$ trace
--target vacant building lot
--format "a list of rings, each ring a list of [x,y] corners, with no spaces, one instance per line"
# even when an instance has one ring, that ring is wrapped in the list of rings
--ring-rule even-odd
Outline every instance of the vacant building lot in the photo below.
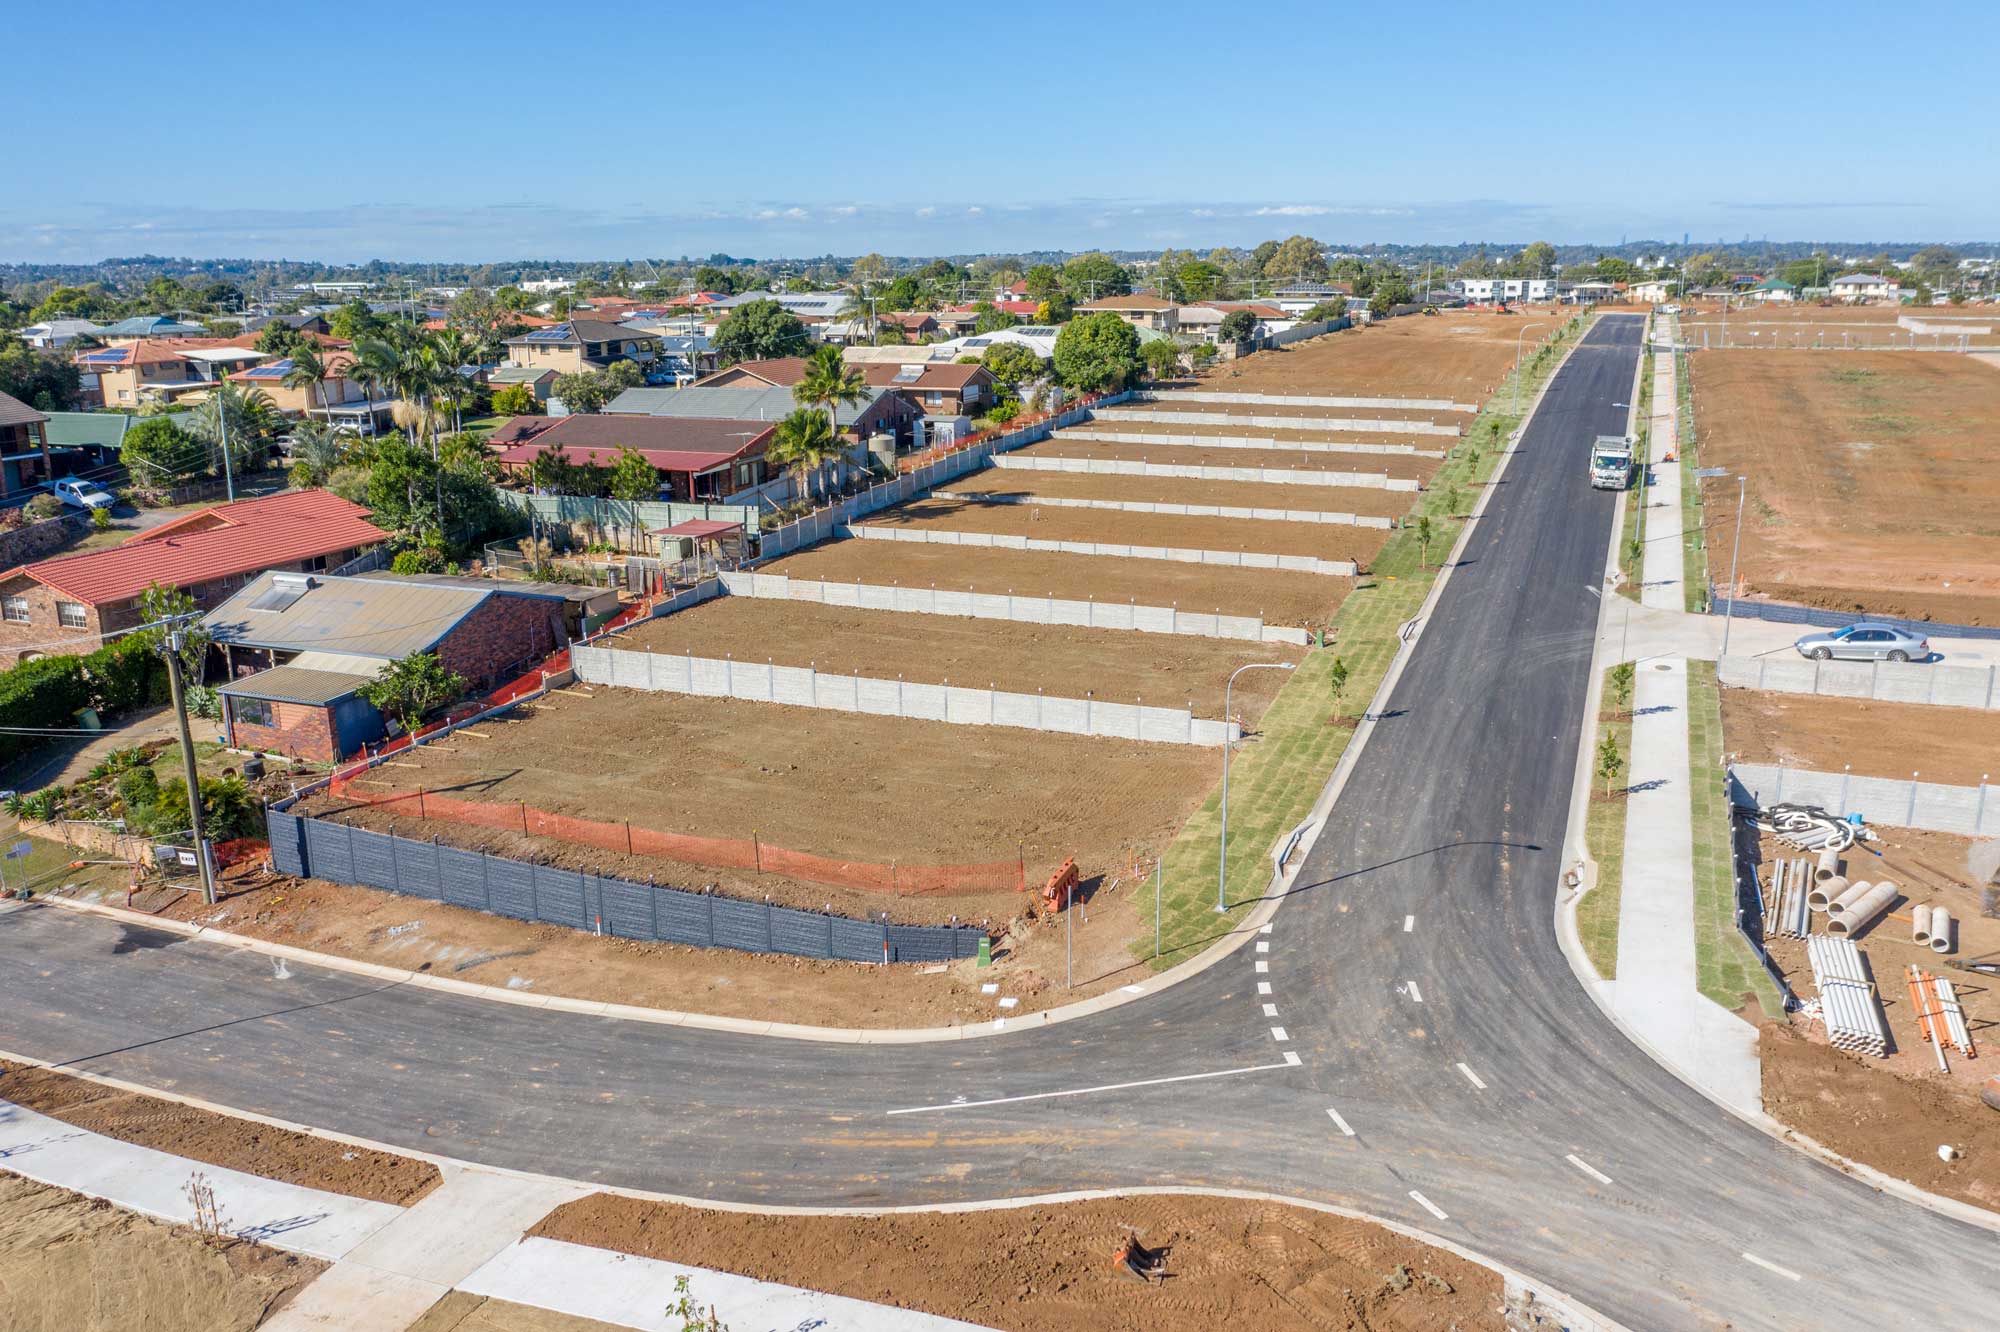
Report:
[[[617,648],[813,667],[826,673],[1082,698],[1086,691],[1099,700],[1191,707],[1196,717],[1222,717],[1225,680],[1244,661],[1300,660],[1304,649],[1180,635],[1135,636],[1132,632],[838,607],[812,603],[731,596],[646,623],[610,641]],[[1247,672],[1228,696],[1233,712],[1251,726],[1282,682],[1282,672]]]
[[[1738,575],[1748,594],[1831,609],[1980,625],[2000,624],[2000,470],[1993,467],[1992,442],[2000,437],[2000,370],[1975,358],[1950,354],[1711,351],[1690,356],[1700,462],[1749,477]],[[1703,495],[1712,570],[1719,582],[1728,576],[1725,558],[1735,532],[1736,485],[1710,482]]]
[[[1202,380],[1199,388],[1214,391],[1438,399],[1474,406],[1486,400],[1514,367],[1518,335],[1527,327],[1526,343],[1548,335],[1571,314],[1529,311],[1510,314],[1447,312],[1438,316],[1399,318],[1264,352],[1220,368]]]
[[[1919,772],[1923,782],[1975,786],[2000,770],[2000,712],[1922,704],[1905,704],[1730,688],[1722,690],[1725,741],[1735,760],[1747,763],[1773,764],[1838,773],[1849,767],[1856,776],[1906,779]]]
[[[1696,348],[1789,349],[1948,349],[1959,346],[2000,348],[2000,310],[1963,307],[1863,306],[1800,304],[1772,304],[1731,311],[1725,321],[1719,307],[1709,306],[1680,316],[1681,340]],[[1905,327],[1902,320],[1919,324],[1920,328]]]
[[[1196,505],[1241,508],[1279,508],[1297,511],[1341,513],[1384,518],[1400,517],[1410,510],[1413,495],[1406,491],[1391,491],[1378,487],[1292,487],[1253,482],[1188,481],[1183,479],[994,468],[987,467],[940,487],[936,494],[950,496],[1004,495],[1113,502]]]
[[[765,572],[805,579],[942,588],[986,593],[1175,607],[1190,612],[1259,617],[1271,625],[1323,626],[1352,588],[1352,580],[1316,574],[1195,564],[1161,560],[1081,556],[1067,553],[847,539],[816,546],[760,568]],[[1146,651],[1145,641],[1137,641],[1132,650]]]
[[[1285,449],[1241,449],[1219,445],[1211,448],[1183,445],[1121,443],[1065,435],[1011,452],[1007,457],[1119,460],[1181,466],[1280,469],[1331,474],[1363,474],[1418,481],[1427,480],[1442,465],[1439,459],[1399,454],[1361,454]],[[1304,487],[1284,483],[1282,493],[1297,496]]]
[[[1316,523],[1097,510],[982,501],[978,497],[934,496],[869,516],[862,521],[870,527],[919,531],[957,531],[1030,537],[1035,539],[1311,557],[1366,564],[1387,538],[1383,529]]]
[[[1120,435],[1191,436],[1198,440],[1214,440],[1218,446],[1241,440],[1268,441],[1277,445],[1306,443],[1338,446],[1335,451],[1423,454],[1439,454],[1456,442],[1454,437],[1386,434],[1378,431],[1329,430],[1315,427],[1242,423],[1223,424],[1200,421],[1122,420],[1102,419],[1057,430],[1054,438],[1117,442]],[[1256,413],[1261,419],[1264,407],[1233,406],[1221,409]],[[1206,413],[1220,410],[1214,405],[1194,404]],[[1322,417],[1340,415],[1335,409],[1319,409]]]
[[[456,735],[448,743],[407,752],[367,773],[354,792],[372,799],[422,790],[668,833],[745,840],[869,864],[976,864],[1025,859],[1028,880],[1036,883],[1071,854],[1087,876],[1129,863],[1134,847],[1157,854],[1215,779],[1218,757],[1213,749],[793,708],[754,702],[602,688],[569,690]],[[325,793],[308,801],[305,813],[334,814],[363,826],[595,872],[695,888],[710,883],[734,895],[856,914],[887,910],[896,920],[919,922],[1011,915],[1023,905],[1018,891],[909,898],[636,857],[572,842],[416,817],[409,801],[388,809]]]

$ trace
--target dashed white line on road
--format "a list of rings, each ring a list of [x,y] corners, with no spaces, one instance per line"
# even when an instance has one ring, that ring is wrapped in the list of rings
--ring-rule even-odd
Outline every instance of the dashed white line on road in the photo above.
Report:
[[[1418,1191],[1413,1190],[1409,1192],[1409,1196],[1438,1220],[1448,1219],[1447,1214]]]
[[[1270,945],[1268,941],[1259,940],[1255,945],[1256,951],[1261,954],[1268,953]]]
[[[1748,1252],[1744,1252],[1741,1256],[1747,1261],[1783,1277],[1796,1282],[1802,1280],[1802,1275],[1768,1261]]]
[[[1264,974],[1268,973],[1269,965],[1268,961],[1262,960],[1258,960],[1255,964],[1255,971],[1259,974]]]
[[[1270,1029],[1273,1039],[1280,1042],[1285,1042],[1289,1040],[1288,1034],[1285,1028],[1281,1026],[1275,1026]]]
[[[1606,1185],[1610,1185],[1614,1182],[1608,1177],[1588,1164],[1575,1154],[1568,1154],[1565,1159],[1582,1172],[1601,1183]]]
[[[1299,1066],[1303,1062],[1296,1053],[1286,1053],[1283,1062],[1207,1072],[1180,1075],[1080,1088],[971,1101],[964,1101],[889,1110],[884,1113],[891,1116],[919,1113],[959,1110],[1005,1104],[1088,1095],[1153,1086],[1215,1079]]]
[[[1408,982],[1408,992],[1413,1001],[1419,1003],[1423,1002],[1421,991],[1417,983],[1413,981]]]
[[[1262,1005],[1263,1014],[1267,1017],[1274,1018],[1278,1016],[1278,1010],[1276,1005],[1272,1003],[1267,1003]]]
[[[1326,1112],[1343,1134],[1350,1137],[1355,1136],[1355,1132],[1347,1122],[1336,1109],[1329,1107]]]
[[[1469,1066],[1463,1062],[1459,1062],[1456,1066],[1461,1073],[1479,1090],[1484,1090],[1488,1087]]]
[[[1269,995],[1273,992],[1270,982],[1257,982],[1257,993],[1260,995]]]
[[[1415,919],[1414,915],[1406,915],[1404,922],[1403,929],[1407,933],[1413,931]]]

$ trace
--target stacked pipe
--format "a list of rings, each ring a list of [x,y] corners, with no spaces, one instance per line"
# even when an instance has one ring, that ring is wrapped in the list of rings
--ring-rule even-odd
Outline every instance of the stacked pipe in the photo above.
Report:
[[[1922,1039],[1936,1048],[1940,1070],[1944,1068],[1943,1047],[1949,1043],[1969,1059],[1977,1056],[1954,988],[1947,979],[1911,966],[1909,970],[1909,985],[1912,1002]]]
[[[1863,930],[1886,911],[1899,895],[1899,888],[1893,881],[1883,880],[1872,884],[1862,881],[1853,886],[1828,906],[1829,933],[1836,935],[1852,935]]]
[[[1837,1048],[1884,1057],[1887,1049],[1887,1035],[1877,997],[1858,949],[1849,938],[1826,935],[1807,939],[1808,958],[1820,996],[1822,1016],[1831,1043]]]
[[[1811,905],[1809,898],[1811,883],[1810,862],[1804,859],[1782,860],[1773,862],[1769,910],[1766,923],[1767,933],[1782,937],[1806,938],[1811,932]]]
[[[1951,982],[1943,976],[1930,976],[1929,980],[1936,999],[1936,1010],[1942,1013],[1948,1038],[1967,1058],[1974,1058],[1976,1054],[1963,1013]]]

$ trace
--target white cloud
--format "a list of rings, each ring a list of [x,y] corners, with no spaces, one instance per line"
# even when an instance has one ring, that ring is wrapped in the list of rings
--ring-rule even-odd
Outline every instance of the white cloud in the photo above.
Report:
[[[915,217],[927,219],[935,217],[938,209],[934,206],[926,205],[915,210]]]
[[[1253,216],[1274,216],[1297,217],[1324,216],[1331,214],[1338,210],[1324,206],[1296,204],[1277,206],[1262,206],[1254,210]]]

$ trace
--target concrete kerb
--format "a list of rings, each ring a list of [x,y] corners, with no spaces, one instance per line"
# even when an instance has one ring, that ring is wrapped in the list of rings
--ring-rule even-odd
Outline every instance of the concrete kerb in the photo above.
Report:
[[[1953,1218],[2000,1234],[2000,1215],[1931,1193],[1829,1149],[1764,1113],[1751,1113],[1714,1095],[1627,1024],[1602,991],[1607,982],[1593,968],[1582,946],[1575,915],[1584,893],[1567,893],[1559,877],[1554,896],[1554,925],[1558,944],[1584,992],[1614,1027],[1646,1056],[1704,1099],[1749,1126],[1879,1190]],[[1608,591],[1601,596],[1585,708],[1586,724],[1580,737],[1566,837],[1576,853],[1575,865],[1594,883],[1596,872],[1583,831],[1592,781],[1590,769],[1596,717],[1601,706],[1603,672],[1612,660],[1606,649],[1604,631],[1608,613]],[[1607,554],[1605,589],[1615,574],[1622,523],[1613,523]]]
[[[1623,1325],[1597,1314],[1585,1305],[1469,1247],[1417,1227],[1354,1209],[1301,1197],[1260,1191],[1193,1186],[1079,1190],[953,1203],[883,1207],[817,1207],[740,1203],[577,1180],[507,1167],[489,1165],[333,1131],[249,1111],[0,1049],[0,1059],[56,1072],[107,1087],[368,1150],[424,1161],[446,1173],[465,1171],[552,1185],[582,1185],[591,1190],[636,1199],[733,1213],[781,1217],[959,1214],[1125,1197],[1154,1196],[1221,1197],[1293,1206],[1368,1224],[1441,1249],[1498,1273],[1511,1291],[1527,1292],[1565,1317],[1572,1332],[1631,1332]]]

